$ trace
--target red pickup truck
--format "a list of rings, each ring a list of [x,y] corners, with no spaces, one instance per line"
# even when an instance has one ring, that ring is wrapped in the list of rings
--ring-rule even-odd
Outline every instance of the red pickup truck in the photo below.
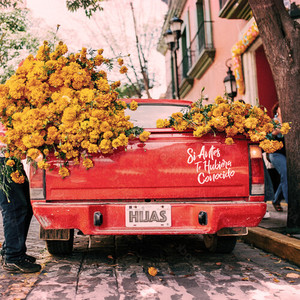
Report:
[[[126,151],[118,150],[111,154],[94,157],[94,167],[88,170],[70,165],[71,176],[63,179],[55,172],[48,171],[44,173],[40,170],[30,174],[33,212],[41,226],[41,238],[45,240],[49,252],[53,254],[71,253],[73,246],[74,228],[86,235],[148,235],[203,234],[205,245],[210,251],[228,253],[234,249],[237,236],[247,234],[247,227],[257,226],[265,213],[266,207],[264,200],[264,178],[262,157],[260,148],[242,135],[234,137],[235,144],[229,145],[224,144],[225,136],[222,134],[208,134],[200,138],[194,137],[192,131],[177,131],[172,128],[156,129],[156,120],[169,117],[173,113],[187,108],[191,103],[187,101],[171,100],[136,100],[139,104],[138,110],[129,113],[133,122],[151,133],[149,140],[143,143],[137,139],[129,142]],[[53,156],[53,164],[59,165]]]

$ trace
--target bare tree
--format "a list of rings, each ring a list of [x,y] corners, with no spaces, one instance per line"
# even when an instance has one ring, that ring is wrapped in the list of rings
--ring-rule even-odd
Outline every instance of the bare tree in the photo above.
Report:
[[[285,138],[287,154],[288,184],[288,189],[289,199],[288,208],[287,231],[291,233],[294,232],[300,232],[300,147],[299,139],[300,135],[300,107],[299,103],[300,63],[300,25],[290,17],[284,5],[282,0],[249,0],[250,5],[258,27],[263,44],[267,59],[271,68],[282,113],[283,121],[292,123],[292,128]]]

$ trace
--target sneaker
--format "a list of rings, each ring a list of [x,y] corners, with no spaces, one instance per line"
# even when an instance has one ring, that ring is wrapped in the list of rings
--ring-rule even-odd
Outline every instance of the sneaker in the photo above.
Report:
[[[267,210],[263,218],[264,219],[269,219],[270,218],[270,214]]]
[[[24,259],[25,260],[31,263],[35,263],[36,262],[36,258],[32,256],[25,254]],[[4,256],[2,255],[0,256],[1,264],[1,266],[4,262]]]
[[[30,255],[25,254],[25,255],[24,259],[31,263],[35,263],[36,262],[36,258]]]
[[[41,270],[41,266],[38,264],[32,263],[24,259],[24,260],[17,262],[11,263],[4,261],[2,266],[4,270],[15,273],[33,273],[38,272]]]

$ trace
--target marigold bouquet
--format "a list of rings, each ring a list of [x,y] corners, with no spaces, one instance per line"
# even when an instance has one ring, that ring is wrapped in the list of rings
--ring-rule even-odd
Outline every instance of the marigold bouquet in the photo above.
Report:
[[[31,161],[41,158],[37,164],[39,168],[46,169],[52,168],[48,162],[49,155],[53,153],[58,160],[62,161],[59,173],[63,178],[70,175],[68,167],[70,159],[75,165],[81,163],[87,169],[93,167],[92,155],[109,154],[118,148],[126,148],[129,139],[139,136],[142,141],[146,141],[150,133],[144,132],[142,128],[136,127],[129,121],[130,117],[125,115],[126,103],[118,99],[116,88],[120,85],[120,81],[109,82],[107,74],[103,67],[112,68],[112,61],[102,56],[103,49],[88,52],[85,47],[78,53],[67,54],[68,48],[61,41],[52,52],[47,42],[43,43],[35,57],[31,55],[27,57],[14,74],[5,84],[0,85],[0,120],[7,130],[5,136],[1,138],[2,142],[7,145],[6,163],[13,158],[23,159],[27,157]],[[120,57],[117,61],[121,74],[126,73],[127,68],[123,65],[123,61]],[[12,180],[16,182],[12,165],[9,173]],[[129,105],[132,110],[137,109],[137,103],[133,102]]]
[[[188,129],[193,129],[193,136],[200,137],[210,132],[225,132],[226,136],[225,143],[229,145],[234,143],[233,137],[241,133],[255,143],[256,141],[262,149],[268,153],[272,153],[282,148],[284,144],[280,141],[276,140],[272,134],[274,130],[279,128],[282,135],[287,134],[290,128],[289,123],[280,124],[272,119],[267,115],[266,111],[256,106],[252,106],[239,101],[229,102],[228,100],[218,96],[213,104],[203,105],[201,99],[191,105],[191,109],[185,112],[179,112],[173,113],[169,119],[161,119],[157,120],[157,128],[172,127],[180,131]]]

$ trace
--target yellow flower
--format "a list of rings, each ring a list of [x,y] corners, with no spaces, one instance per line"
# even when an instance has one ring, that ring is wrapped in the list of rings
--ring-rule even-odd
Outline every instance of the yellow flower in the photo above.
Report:
[[[123,64],[124,63],[122,58],[118,58],[118,60],[117,60],[119,65],[122,66]]]
[[[132,102],[131,100],[130,106],[130,110],[135,111],[138,107],[138,103],[137,102],[133,100]]]
[[[86,169],[89,169],[93,167],[93,161],[91,159],[87,158],[85,160],[84,158],[83,165]]]
[[[140,141],[144,142],[147,141],[151,133],[147,131],[143,131],[139,136]]]
[[[47,170],[48,169],[50,168],[50,164],[43,160],[42,160],[38,162],[38,168]]]
[[[6,165],[12,167],[15,165],[15,161],[11,159],[9,159],[8,161],[7,159]]]
[[[60,167],[59,171],[59,175],[63,178],[68,177],[70,174],[69,170],[65,167]]]
[[[230,145],[234,144],[234,140],[231,138],[229,137],[225,139],[225,143],[226,145]]]
[[[120,69],[120,73],[123,74],[127,73],[128,69],[126,66],[122,66]]]
[[[24,183],[25,182],[25,178],[24,175],[20,174],[18,170],[15,170],[17,171],[11,173],[11,177],[14,182],[20,184]]]
[[[259,145],[266,153],[273,153],[278,150],[282,148],[283,147],[283,143],[280,141],[274,140],[270,140],[266,139],[262,141],[261,141]]]
[[[287,134],[291,128],[289,124],[290,123],[285,122],[287,123],[283,123],[281,127],[280,132],[283,134]]]
[[[27,152],[27,156],[30,158],[34,160],[37,159],[40,154],[41,154],[39,150],[35,148],[30,148]]]

